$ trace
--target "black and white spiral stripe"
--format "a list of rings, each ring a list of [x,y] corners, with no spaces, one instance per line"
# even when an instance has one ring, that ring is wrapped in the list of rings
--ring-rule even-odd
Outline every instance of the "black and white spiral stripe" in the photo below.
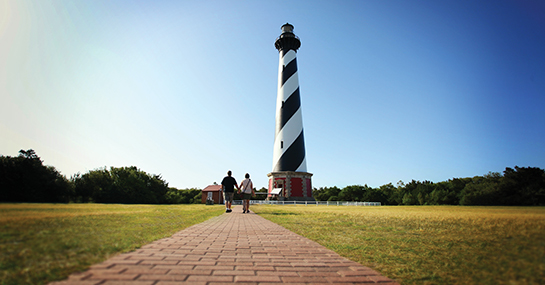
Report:
[[[280,54],[276,117],[276,127],[273,158],[273,172],[284,171],[306,172],[306,166],[305,149],[299,88],[297,68],[296,50],[292,49],[279,49]]]

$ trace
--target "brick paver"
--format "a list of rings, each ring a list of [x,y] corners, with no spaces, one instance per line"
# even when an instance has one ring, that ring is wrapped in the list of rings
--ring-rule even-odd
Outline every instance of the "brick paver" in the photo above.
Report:
[[[292,232],[253,213],[243,215],[237,207],[232,213],[227,213],[190,227],[177,233],[170,237],[155,241],[133,252],[118,255],[92,267],[84,272],[72,274],[67,280],[51,283],[55,285],[88,285],[129,284],[133,285],[192,284],[200,284],[204,285],[238,283],[263,285],[288,283],[293,284],[384,284],[393,285],[398,283],[361,264],[346,259],[316,243]]]

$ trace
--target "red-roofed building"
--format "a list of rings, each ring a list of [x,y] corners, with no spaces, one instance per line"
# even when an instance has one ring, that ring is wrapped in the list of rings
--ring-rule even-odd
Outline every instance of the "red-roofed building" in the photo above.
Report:
[[[202,190],[202,203],[205,204],[207,199],[209,199],[213,200],[215,204],[223,204],[223,196],[222,185],[210,185],[208,186]]]

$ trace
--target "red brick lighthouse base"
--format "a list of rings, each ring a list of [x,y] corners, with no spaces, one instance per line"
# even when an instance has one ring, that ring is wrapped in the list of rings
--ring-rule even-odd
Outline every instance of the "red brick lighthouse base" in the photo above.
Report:
[[[312,201],[316,200],[312,196],[312,192],[311,177],[313,174],[305,172],[282,171],[280,172],[272,172],[266,175],[269,177],[268,193],[269,193],[267,200],[271,200],[276,199],[280,200],[303,201]]]

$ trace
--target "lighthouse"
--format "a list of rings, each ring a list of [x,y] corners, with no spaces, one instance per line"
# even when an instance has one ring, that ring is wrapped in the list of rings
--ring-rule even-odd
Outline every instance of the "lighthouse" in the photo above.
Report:
[[[296,55],[301,43],[299,39],[293,32],[294,26],[286,22],[281,28],[282,32],[275,42],[275,46],[279,53],[279,66],[276,111],[276,120],[275,137],[273,151],[273,167],[272,172],[268,174],[269,180],[269,198],[276,194],[280,200],[314,200],[312,196],[311,173],[307,172],[301,104]]]

